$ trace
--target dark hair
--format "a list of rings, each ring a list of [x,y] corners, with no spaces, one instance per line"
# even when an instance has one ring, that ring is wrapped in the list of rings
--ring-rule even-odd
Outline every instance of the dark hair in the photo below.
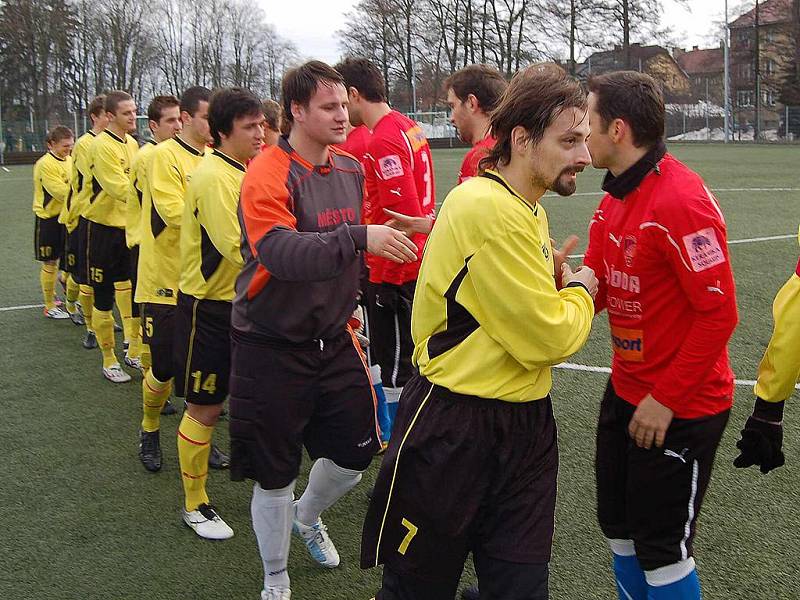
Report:
[[[335,65],[335,69],[341,74],[347,88],[354,87],[364,99],[370,102],[387,102],[386,86],[380,70],[366,58],[359,58],[349,57]]]
[[[262,116],[262,104],[258,97],[248,90],[240,87],[229,87],[216,89],[210,98],[208,119],[214,146],[220,146],[222,142],[220,133],[228,135],[232,132],[235,120],[247,116]]]
[[[180,101],[180,112],[186,112],[193,117],[198,112],[201,101],[209,102],[211,95],[211,90],[203,86],[194,86],[185,90],[181,96]]]
[[[508,86],[508,82],[496,68],[483,64],[473,64],[460,69],[448,77],[444,83],[445,94],[451,88],[460,101],[464,102],[470,94],[474,95],[478,102],[481,109],[486,113],[490,113],[497,105],[502,94]]]
[[[98,117],[105,111],[105,104],[106,96],[103,94],[94,97],[89,106],[89,114]]]
[[[491,131],[496,140],[495,146],[479,164],[481,169],[494,168],[499,164],[508,164],[511,158],[512,132],[516,127],[523,127],[527,132],[530,143],[537,144],[542,138],[545,131],[564,110],[570,108],[587,109],[586,94],[578,81],[567,75],[563,69],[551,62],[532,65],[517,73],[512,79],[491,116]]]
[[[658,84],[650,75],[632,71],[619,71],[591,77],[588,82],[588,90],[597,96],[596,106],[606,132],[613,119],[621,119],[630,126],[634,143],[637,147],[652,146],[664,136],[665,128],[665,110],[663,96]]]
[[[344,80],[340,73],[324,62],[313,60],[287,71],[282,80],[282,103],[284,111],[284,117],[289,123],[293,123],[293,116],[291,110],[292,101],[307,107],[315,92],[319,83],[324,83],[328,85],[344,84]]]
[[[106,111],[115,114],[120,103],[127,101],[132,101],[133,99],[131,95],[124,91],[118,90],[114,90],[105,95],[104,107]]]
[[[164,96],[157,96],[153,98],[148,107],[148,119],[152,121],[159,122],[163,115],[163,111],[167,108],[180,106],[180,101],[175,96],[169,95]]]
[[[262,102],[262,110],[266,120],[266,126],[273,131],[280,131],[281,121],[281,107],[279,103],[271,99],[264,99]]]
[[[46,141],[48,144],[52,143],[54,144],[66,139],[74,139],[74,135],[71,129],[65,126],[60,125],[51,129],[47,134]]]

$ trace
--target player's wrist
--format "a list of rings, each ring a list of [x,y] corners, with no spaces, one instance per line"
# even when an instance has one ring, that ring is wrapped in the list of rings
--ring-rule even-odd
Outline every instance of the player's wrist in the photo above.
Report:
[[[785,401],[775,402],[768,402],[760,398],[756,398],[753,410],[752,417],[760,421],[772,424],[778,425],[782,423],[785,403]]]

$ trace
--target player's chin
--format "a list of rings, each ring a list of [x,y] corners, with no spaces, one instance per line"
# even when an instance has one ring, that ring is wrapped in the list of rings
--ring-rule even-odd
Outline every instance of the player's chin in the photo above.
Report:
[[[559,195],[564,197],[569,196],[575,193],[577,185],[576,178],[576,174],[562,174],[553,184],[550,189]]]
[[[345,128],[338,128],[331,130],[331,134],[329,144],[340,144],[346,141],[347,135]]]

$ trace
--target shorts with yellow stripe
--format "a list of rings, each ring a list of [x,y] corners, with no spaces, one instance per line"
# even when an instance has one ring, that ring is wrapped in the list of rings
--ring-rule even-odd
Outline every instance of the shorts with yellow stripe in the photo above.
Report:
[[[550,398],[515,403],[458,394],[432,383],[417,374],[404,387],[390,444],[383,460],[365,522],[362,541],[361,568],[385,564],[398,574],[456,587],[469,552],[515,563],[538,564],[550,562],[558,465],[557,433]]]
[[[231,302],[215,300],[201,299],[179,292],[174,325],[175,385],[176,395],[193,404],[210,405],[222,403],[227,396],[230,373],[230,338]]]

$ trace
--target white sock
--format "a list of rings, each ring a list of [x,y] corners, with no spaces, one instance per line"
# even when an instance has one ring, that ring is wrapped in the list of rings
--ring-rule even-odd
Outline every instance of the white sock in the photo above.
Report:
[[[388,387],[384,385],[384,391],[386,398],[387,403],[398,403],[404,387]]]
[[[251,504],[251,512],[253,527],[257,540],[264,569],[264,583],[265,589],[270,586],[287,588],[291,587],[287,568],[293,516],[293,493],[295,482],[293,481],[288,487],[274,490],[264,490],[257,482],[254,486]]]
[[[355,486],[362,479],[362,472],[341,468],[328,458],[321,458],[314,462],[309,477],[309,482],[303,494],[297,503],[297,519],[303,524],[310,526],[315,524],[323,511],[330,507],[340,498]]]

